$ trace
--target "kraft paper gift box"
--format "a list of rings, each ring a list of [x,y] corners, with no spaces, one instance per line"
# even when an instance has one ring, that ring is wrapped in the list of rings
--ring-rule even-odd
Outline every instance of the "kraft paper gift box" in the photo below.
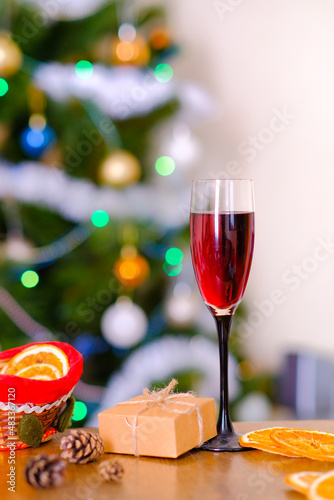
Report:
[[[172,393],[163,404],[148,402],[147,395],[142,395],[104,411],[99,414],[99,433],[104,443],[105,451],[113,453],[175,458],[196,447],[203,442],[217,435],[214,402],[213,398],[196,398],[186,393],[184,394]]]

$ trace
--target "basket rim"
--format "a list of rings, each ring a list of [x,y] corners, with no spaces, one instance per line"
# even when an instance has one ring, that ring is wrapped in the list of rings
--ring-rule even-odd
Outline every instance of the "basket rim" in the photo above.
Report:
[[[53,407],[58,406],[67,400],[71,395],[74,389],[74,387],[70,392],[62,397],[56,401],[43,405],[36,405],[33,403],[28,402],[21,405],[17,405],[13,403],[5,403],[0,401],[0,410],[5,411],[9,411],[17,413],[23,413],[29,414],[34,412],[38,414],[43,412],[43,411],[52,409]]]

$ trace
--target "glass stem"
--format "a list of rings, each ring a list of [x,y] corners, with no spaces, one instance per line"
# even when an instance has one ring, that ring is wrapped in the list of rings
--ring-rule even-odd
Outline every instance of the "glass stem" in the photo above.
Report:
[[[228,382],[228,363],[229,341],[230,331],[233,315],[234,314],[214,317],[216,322],[219,344],[220,372],[220,406],[219,415],[217,423],[217,434],[234,433],[233,425],[230,418],[229,409]]]

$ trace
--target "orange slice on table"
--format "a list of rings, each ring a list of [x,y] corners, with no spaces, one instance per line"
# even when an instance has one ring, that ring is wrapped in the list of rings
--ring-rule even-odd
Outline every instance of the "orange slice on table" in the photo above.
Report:
[[[275,443],[292,453],[296,453],[300,456],[317,460],[325,460],[329,461],[334,460],[334,434],[312,430],[292,429],[277,428],[272,430],[271,436]]]
[[[255,431],[250,432],[243,435],[239,438],[239,442],[242,446],[246,447],[250,447],[276,454],[292,457],[300,456],[296,452],[290,451],[281,445],[274,441],[271,437],[272,432],[283,428],[277,427],[279,428],[273,428],[263,429]]]
[[[324,474],[320,472],[305,471],[294,473],[289,475],[285,477],[285,482],[295,490],[305,495],[307,494],[310,487],[316,479],[317,479]]]
[[[49,344],[38,344],[24,349],[13,357],[4,368],[2,372],[3,374],[19,376],[25,378],[29,378],[43,380],[54,380],[62,377],[66,375],[69,369],[69,363],[67,355],[59,347]]]
[[[327,473],[323,474],[312,483],[307,493],[307,498],[310,500],[334,500],[334,471],[332,470]]]

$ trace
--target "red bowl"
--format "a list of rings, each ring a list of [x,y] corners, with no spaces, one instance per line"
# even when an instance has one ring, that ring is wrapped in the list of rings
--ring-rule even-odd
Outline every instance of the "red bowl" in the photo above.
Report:
[[[24,349],[31,346],[41,344],[50,344],[56,346],[64,351],[68,357],[70,367],[68,373],[63,377],[56,380],[49,381],[37,380],[19,377],[15,375],[0,374],[0,401],[4,403],[11,403],[18,405],[29,403],[36,405],[40,405],[54,402],[61,398],[70,392],[79,380],[83,370],[83,359],[80,353],[70,345],[62,342],[53,341],[51,342],[43,342],[33,343],[8,350],[0,353],[0,360],[10,359]]]

